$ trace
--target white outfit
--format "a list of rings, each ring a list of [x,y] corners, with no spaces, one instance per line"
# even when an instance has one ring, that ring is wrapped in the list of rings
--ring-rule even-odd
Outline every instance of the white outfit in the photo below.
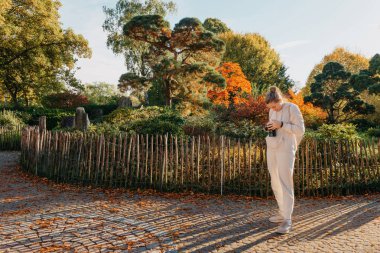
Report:
[[[297,105],[286,102],[280,111],[269,110],[269,120],[277,120],[283,122],[283,128],[277,129],[277,133],[276,137],[266,137],[267,147],[267,162],[268,168],[271,178],[271,186],[278,204],[281,216],[286,220],[291,220],[291,216],[293,211],[294,201],[294,194],[293,175],[295,156],[297,148],[302,139],[305,130],[303,117]]]

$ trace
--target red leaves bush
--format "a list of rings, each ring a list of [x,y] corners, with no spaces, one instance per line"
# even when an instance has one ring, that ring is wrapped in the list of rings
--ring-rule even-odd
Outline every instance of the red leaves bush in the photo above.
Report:
[[[44,97],[43,101],[43,105],[46,107],[53,108],[58,108],[62,109],[67,108],[74,108],[76,107],[85,105],[89,103],[88,99],[86,96],[79,94],[67,91],[68,92],[58,93],[52,94],[45,97]]]
[[[261,96],[260,96],[256,99],[250,96],[244,103],[241,103],[235,106],[235,110],[231,112],[231,116],[233,120],[237,121],[239,120],[246,119],[255,122],[255,124],[260,125],[264,125],[268,120],[268,114],[269,110],[266,106],[265,99]]]

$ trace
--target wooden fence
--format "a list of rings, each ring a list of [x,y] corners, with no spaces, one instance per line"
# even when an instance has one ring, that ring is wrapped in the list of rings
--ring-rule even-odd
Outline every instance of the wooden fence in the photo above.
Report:
[[[37,128],[25,128],[22,133],[21,144],[21,161],[24,169],[37,175],[46,177],[61,182],[107,187],[150,188],[166,191],[178,191],[189,190],[197,192],[218,193],[233,193],[264,197],[271,195],[270,178],[266,164],[265,142],[259,141],[206,136],[179,137],[170,135],[123,135],[111,136],[62,132],[41,131]],[[326,141],[308,140],[303,142],[297,152],[294,174],[295,194],[301,196],[347,195],[380,190],[380,153],[380,142],[373,140],[347,141]]]
[[[9,151],[20,150],[21,131],[22,127],[20,126],[13,129],[3,128],[5,127],[0,127],[0,151]]]

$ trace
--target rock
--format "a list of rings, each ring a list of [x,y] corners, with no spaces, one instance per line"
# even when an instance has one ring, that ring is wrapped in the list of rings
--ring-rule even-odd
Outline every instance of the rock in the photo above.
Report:
[[[63,117],[61,121],[60,126],[62,128],[71,128],[75,127],[75,117],[73,116],[66,116],[68,117]]]
[[[130,98],[131,97],[127,97],[123,96],[123,98],[122,96],[118,102],[118,107],[132,107],[132,102]]]
[[[83,107],[78,107],[77,109],[76,107],[75,122],[75,128],[82,131],[86,131],[87,130],[90,123],[88,116],[88,115]]]

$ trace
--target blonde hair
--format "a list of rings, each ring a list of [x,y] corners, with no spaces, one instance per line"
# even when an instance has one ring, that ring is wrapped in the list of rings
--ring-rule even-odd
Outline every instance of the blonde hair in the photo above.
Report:
[[[280,89],[275,86],[271,86],[269,89],[269,90],[266,95],[265,100],[266,104],[273,102],[277,103],[278,102],[282,102],[283,100],[283,96],[280,90]]]

